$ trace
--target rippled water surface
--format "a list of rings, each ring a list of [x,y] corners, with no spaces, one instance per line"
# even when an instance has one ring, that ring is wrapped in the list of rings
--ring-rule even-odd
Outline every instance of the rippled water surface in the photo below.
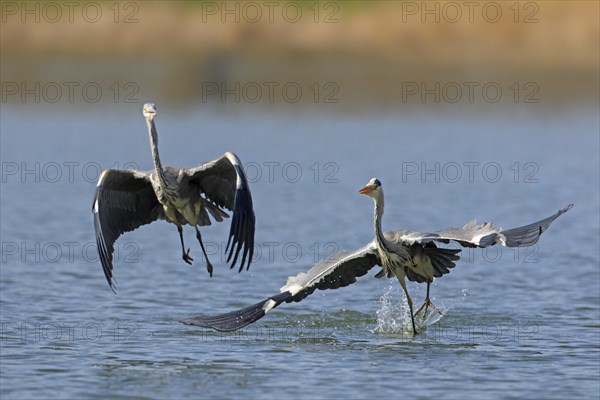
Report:
[[[426,397],[597,398],[600,388],[600,322],[598,124],[596,112],[563,112],[556,115],[464,118],[425,115],[367,118],[280,114],[245,114],[238,116],[191,110],[164,110],[158,117],[161,157],[166,165],[194,165],[233,150],[242,158],[251,180],[257,218],[257,257],[250,270],[239,274],[226,267],[220,251],[229,228],[226,223],[204,228],[203,233],[217,271],[209,278],[191,228],[184,230],[195,264],[189,268],[181,259],[176,227],[159,222],[119,238],[115,266],[117,296],[108,289],[95,253],[91,205],[99,168],[136,166],[144,170],[152,167],[145,126],[139,110],[131,108],[113,113],[28,113],[4,108],[2,115],[1,268],[1,398],[181,398],[185,397],[306,398],[421,398]],[[257,323],[237,333],[224,334],[179,324],[177,320],[194,314],[222,312],[249,305],[277,292],[288,276],[300,273],[336,250],[352,250],[370,241],[372,233],[372,203],[356,191],[373,176],[381,178],[387,195],[384,228],[425,230],[461,226],[473,218],[489,220],[508,228],[543,218],[572,201],[576,207],[553,223],[536,247],[520,250],[464,251],[456,269],[432,285],[433,302],[445,311],[438,321],[429,320],[416,338],[409,334],[402,292],[395,280],[374,280],[375,269],[349,288],[315,293],[300,304],[284,304]],[[426,287],[409,284],[416,305],[422,302]]]

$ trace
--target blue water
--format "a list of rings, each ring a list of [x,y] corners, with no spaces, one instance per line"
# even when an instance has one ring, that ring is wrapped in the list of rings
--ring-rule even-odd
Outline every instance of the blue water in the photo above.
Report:
[[[91,206],[99,168],[135,166],[144,170],[152,167],[140,104],[122,110],[32,111],[3,105],[1,124],[2,188],[0,198],[2,257],[0,287],[1,325],[0,392],[3,398],[232,398],[422,398],[426,397],[597,398],[600,391],[599,140],[598,111],[563,111],[548,114],[490,115],[417,114],[353,116],[287,112],[226,114],[190,109],[159,108],[158,124],[161,156],[166,165],[192,165],[215,158],[227,150],[235,151],[246,165],[251,182],[257,219],[257,258],[250,270],[239,274],[226,268],[220,250],[229,228],[225,222],[202,230],[215,267],[215,276],[209,279],[193,231],[188,227],[185,237],[195,261],[191,268],[182,262],[176,227],[160,221],[119,238],[115,267],[117,296],[108,289],[95,253]],[[556,221],[534,248],[466,251],[455,269],[432,285],[433,302],[444,310],[444,316],[414,337],[408,332],[403,294],[395,280],[374,280],[375,270],[348,288],[316,293],[300,303],[282,305],[260,321],[237,333],[225,334],[179,324],[178,319],[199,313],[218,313],[249,305],[277,292],[289,276],[303,271],[336,250],[354,250],[372,239],[372,201],[356,192],[374,175],[382,181],[386,194],[384,229],[430,230],[462,225],[474,218],[508,228],[540,219],[573,201],[576,207]],[[424,299],[425,287],[410,283],[409,289],[417,305]]]

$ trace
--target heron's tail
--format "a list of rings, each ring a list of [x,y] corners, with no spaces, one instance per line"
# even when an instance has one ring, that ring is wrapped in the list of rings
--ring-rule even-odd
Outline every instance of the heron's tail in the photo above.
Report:
[[[284,292],[266,299],[260,302],[245,308],[227,313],[213,316],[198,315],[181,320],[180,322],[187,325],[193,325],[210,328],[223,332],[234,331],[240,329],[257,321],[266,315],[266,313],[292,297],[289,292]]]

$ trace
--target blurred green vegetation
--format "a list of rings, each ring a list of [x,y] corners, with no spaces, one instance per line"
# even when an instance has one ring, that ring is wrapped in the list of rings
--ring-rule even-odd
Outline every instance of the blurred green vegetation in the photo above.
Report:
[[[214,82],[229,84],[253,82],[298,82],[306,88],[315,82],[323,85],[331,81],[338,85],[340,104],[355,107],[393,106],[402,101],[401,84],[409,82],[434,84],[438,82],[498,82],[506,88],[515,83],[524,84],[534,82],[543,101],[550,103],[598,102],[600,33],[599,26],[599,1],[483,1],[479,2],[445,1],[302,1],[276,2],[203,1],[99,2],[80,1],[68,16],[66,2],[3,2],[0,30],[0,73],[4,82],[78,81],[135,82],[143,94],[176,102],[201,99],[203,83]],[[280,12],[287,6],[303,10],[297,20]],[[499,9],[502,13],[495,21],[493,11]],[[476,5],[470,12],[467,3]]]

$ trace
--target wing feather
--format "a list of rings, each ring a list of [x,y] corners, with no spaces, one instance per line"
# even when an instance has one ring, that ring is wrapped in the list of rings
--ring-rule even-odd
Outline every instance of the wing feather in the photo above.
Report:
[[[559,210],[551,216],[528,225],[507,230],[501,232],[505,239],[505,245],[508,247],[521,247],[530,246],[536,243],[541,235],[551,224],[557,218],[568,211],[574,206],[570,204]]]
[[[113,260],[114,244],[120,235],[126,232],[132,231],[143,225],[148,224],[159,219],[164,219],[164,212],[154,192],[148,173],[132,170],[116,170],[110,169],[103,171],[99,179],[92,208],[94,219],[94,225],[99,256],[107,282],[114,293],[113,274]]]
[[[226,251],[229,251],[227,261],[231,263],[231,269],[235,266],[241,251],[242,255],[239,271],[243,269],[245,263],[247,270],[252,262],[254,250],[255,217],[250,189],[241,161],[234,153],[226,152],[223,156],[215,160],[197,167],[183,170],[183,174],[180,178],[198,186],[200,192],[209,200],[216,205],[233,211]]]
[[[385,233],[386,238],[393,243],[408,245],[418,243],[422,244],[432,242],[448,243],[452,241],[459,243],[462,247],[487,247],[497,244],[501,244],[508,247],[520,247],[533,245],[538,241],[540,236],[551,224],[554,220],[572,208],[574,204],[569,204],[549,217],[527,225],[507,230],[503,230],[495,227],[490,223],[477,224],[475,220],[471,221],[461,228],[448,228],[443,230],[432,232],[424,232],[398,231]]]
[[[366,246],[352,253],[341,252],[326,260],[322,260],[309,270],[292,277],[289,277],[287,283],[280,290],[282,293],[287,291],[291,293],[292,297],[288,302],[294,301],[298,302],[310,295],[317,289],[322,290],[344,287],[356,282],[356,278],[364,275],[373,267],[379,263],[379,255],[378,257],[375,241],[373,241]]]
[[[321,261],[306,272],[301,273],[293,277],[289,277],[286,284],[280,289],[280,293],[270,297],[251,306],[235,311],[213,316],[198,315],[179,321],[185,324],[212,328],[221,331],[232,331],[240,329],[260,319],[272,309],[284,302],[299,302],[311,294],[317,289],[323,290],[344,287],[356,282],[356,278],[364,275],[373,267],[379,264],[379,259],[374,241],[366,246],[352,253],[338,253],[330,259]]]

